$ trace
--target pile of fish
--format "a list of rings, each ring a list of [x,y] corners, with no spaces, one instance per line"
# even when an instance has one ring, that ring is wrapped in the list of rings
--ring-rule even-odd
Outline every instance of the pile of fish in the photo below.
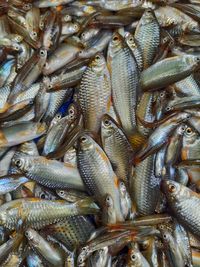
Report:
[[[173,0],[35,0],[0,0],[0,267],[18,267],[187,267],[200,267],[200,0],[177,1]]]

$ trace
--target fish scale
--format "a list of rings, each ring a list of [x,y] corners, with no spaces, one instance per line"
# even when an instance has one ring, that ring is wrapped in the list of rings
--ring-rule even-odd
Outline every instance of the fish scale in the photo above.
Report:
[[[74,248],[80,245],[85,243],[89,237],[91,233],[95,229],[94,226],[88,218],[84,216],[71,216],[65,220],[52,225],[48,226],[42,230],[45,234],[49,234],[51,236],[55,238],[65,245],[66,245],[68,249],[72,251]]]
[[[139,83],[139,75],[136,61],[133,57],[128,47],[124,45],[123,41],[120,40],[121,37],[118,37],[120,42],[119,46],[118,51],[114,51],[114,48],[110,45],[108,49],[108,61],[110,65],[111,70],[112,92],[114,106],[119,117],[121,121],[123,128],[128,135],[133,133],[135,129],[136,125],[135,109],[136,109],[138,95]]]
[[[85,144],[80,141],[81,137],[80,137],[79,141],[77,157],[80,174],[87,188],[89,193],[93,195],[98,201],[101,206],[104,205],[104,198],[108,193],[113,198],[114,206],[115,207],[118,221],[123,221],[123,216],[121,210],[120,198],[119,193],[118,185],[115,184],[118,183],[118,179],[113,171],[110,163],[106,155],[100,147],[91,137],[84,135],[84,139],[85,137],[90,148],[84,148],[86,144]]]
[[[102,116],[106,113],[107,108],[109,99],[111,94],[111,87],[109,73],[104,59],[101,55],[101,62],[95,64],[99,65],[98,71],[93,68],[93,61],[91,64],[86,70],[83,75],[80,86],[79,93],[79,100],[82,111],[83,112],[85,128],[95,133],[97,133],[100,127],[100,120]],[[100,72],[99,70],[100,67]]]
[[[144,69],[148,68],[152,63],[158,49],[158,47],[160,43],[160,27],[153,11],[149,9],[147,9],[144,13],[139,22],[136,29],[135,34],[135,38],[139,45],[142,51],[143,59],[143,63]]]
[[[73,188],[79,190],[84,190],[84,185],[79,174],[78,169],[70,165],[65,164],[55,160],[49,160],[42,156],[34,157],[23,155],[18,155],[14,160],[14,162],[20,171],[24,173],[28,178],[32,179],[45,186],[52,188]]]
[[[154,213],[158,201],[159,195],[159,179],[157,179],[154,175],[153,164],[154,156],[149,156],[135,167],[135,174],[132,181],[131,180],[132,185],[131,192],[134,203],[136,203],[136,208],[139,214],[142,215],[149,215]]]
[[[103,120],[102,119],[101,132],[101,137],[103,148],[105,151],[107,155],[110,160],[114,170],[119,179],[123,180],[127,183],[128,182],[131,175],[132,165],[131,167],[130,161],[132,153],[133,153],[132,148],[128,140],[123,131],[117,124],[114,120],[107,115],[106,114]],[[106,126],[105,123],[106,120],[108,120],[110,124],[109,126]]]
[[[18,199],[1,206],[0,212],[1,212],[0,218],[0,222],[7,228],[12,230],[17,228],[20,221],[25,222],[26,227],[32,227],[36,229],[40,229],[47,225],[55,223],[59,221],[65,220],[67,216],[77,215],[82,212],[87,214],[87,210],[90,212],[88,208],[85,209],[84,206],[88,203],[79,202],[81,206],[83,203],[83,209],[78,203],[69,204],[64,201],[54,201],[44,200],[33,198],[35,199],[29,198],[25,198],[21,199]],[[91,213],[92,211],[96,212],[98,210],[96,206],[91,203]]]

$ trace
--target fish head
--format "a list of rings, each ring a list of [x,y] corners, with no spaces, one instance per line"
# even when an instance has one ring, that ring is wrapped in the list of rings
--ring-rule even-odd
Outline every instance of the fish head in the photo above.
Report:
[[[107,194],[105,198],[105,206],[108,208],[114,208],[114,204],[113,199],[111,196],[112,195]]]
[[[187,64],[193,67],[193,70],[195,70],[199,69],[200,65],[200,57],[198,56],[189,55],[185,55],[184,58],[184,59],[186,63]]]
[[[125,185],[124,181],[121,180],[119,183],[119,187],[120,195],[123,197],[125,197],[127,193],[126,185]]]
[[[78,140],[78,147],[79,151],[88,151],[94,149],[94,142],[92,138],[88,135],[86,134],[84,134],[80,136]]]
[[[35,246],[33,247],[37,247],[39,244],[40,243],[39,236],[36,231],[30,228],[25,231],[25,235],[28,240],[30,243],[31,244]]]
[[[147,9],[146,9],[141,19],[141,21],[142,25],[146,25],[153,22],[153,20],[154,22],[156,18],[153,10],[149,8]]]
[[[161,231],[162,235],[163,244],[169,244],[170,242],[173,238],[170,232],[166,229],[165,229]]]
[[[123,48],[124,41],[122,36],[117,32],[116,31],[113,35],[111,40],[109,44],[108,51],[108,56],[112,58],[113,57],[118,53],[118,50],[119,52],[121,48]]]
[[[141,264],[142,258],[141,260],[141,255],[140,251],[136,248],[131,248],[128,253],[128,261],[131,266],[134,266],[138,267],[142,266]]]
[[[31,168],[31,160],[28,160],[32,157],[27,156],[29,157],[24,156],[19,154],[20,155],[18,155],[12,159],[12,161],[14,164],[20,171],[25,172],[30,168]]]
[[[80,25],[77,23],[73,23],[72,27],[71,28],[71,32],[73,33],[77,33],[80,29]]]
[[[182,196],[186,195],[185,192],[185,187],[187,190],[187,188],[176,182],[171,180],[162,180],[161,183],[161,190],[166,196],[168,201],[170,202],[176,200]]]
[[[106,62],[104,57],[102,53],[97,53],[90,63],[89,66],[89,68],[90,66],[92,70],[97,73],[102,71],[105,67],[106,66]]]
[[[138,46],[136,41],[133,35],[134,34],[132,34],[128,32],[127,32],[124,37],[126,42],[129,47],[131,47],[132,51],[133,50],[137,49]]]
[[[108,258],[109,254],[108,253],[108,247],[106,247],[108,246],[104,247],[96,251],[91,258],[91,262],[92,266],[106,266],[106,265]]]
[[[29,33],[31,38],[35,41],[37,41],[38,37],[38,35],[36,31],[32,31]]]
[[[111,117],[109,115],[105,114],[103,117],[101,124],[101,129],[103,138],[104,137],[109,137],[113,134],[115,129],[114,128],[115,125],[114,124]]]
[[[43,48],[40,48],[39,51],[39,57],[42,58],[46,58],[47,56],[47,50]]]

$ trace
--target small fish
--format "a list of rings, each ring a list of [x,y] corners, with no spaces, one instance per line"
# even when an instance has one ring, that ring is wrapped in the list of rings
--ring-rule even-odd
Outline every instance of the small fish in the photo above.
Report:
[[[1,206],[0,211],[1,211],[0,220],[1,225],[5,226],[9,229],[16,229],[21,221],[25,223],[26,227],[33,227],[36,229],[40,229],[45,226],[54,223],[61,221],[65,219],[69,216],[75,215],[96,214],[99,210],[98,206],[90,200],[81,200],[75,203],[69,204],[64,201],[60,200],[44,200],[36,198],[23,198],[8,202]],[[9,214],[7,213],[9,209]]]
[[[47,124],[43,123],[24,122],[12,126],[4,127],[0,129],[0,134],[1,138],[0,143],[0,147],[9,147],[17,145],[27,141],[33,140],[33,139],[38,137],[42,135],[46,132],[46,125]]]
[[[78,170],[69,164],[62,163],[56,160],[51,160],[46,158],[42,156],[34,156],[20,155],[13,159],[14,163],[19,170],[30,179],[36,181],[41,184],[50,188],[54,188],[61,189],[69,188],[81,190],[85,191],[85,187],[81,178]]]
[[[84,118],[84,126],[86,129],[96,133],[100,130],[100,120],[102,116],[106,113],[109,103],[111,92],[111,86],[110,75],[107,68],[106,62],[102,54],[97,54],[83,74],[80,86],[79,93],[79,100],[81,108]]]
[[[180,56],[170,57],[162,60],[152,65],[141,73],[140,83],[142,90],[146,91],[153,90],[157,90],[184,79],[185,78],[193,73],[196,68],[198,68],[199,64],[199,58],[194,56],[187,55],[185,56]]]
[[[163,180],[161,183],[161,188],[165,195],[170,208],[176,218],[188,229],[194,234],[198,236],[200,235],[199,219],[199,215],[196,211],[196,207],[198,206],[200,201],[199,196],[199,195],[187,187],[178,183],[174,181],[167,180]]]
[[[29,179],[20,175],[7,175],[9,176],[1,177],[0,178],[0,194],[5,194],[9,192],[11,192],[15,190],[21,185],[29,181]]]
[[[90,194],[94,195],[94,196],[98,201],[100,205],[104,205],[104,198],[108,193],[112,197],[113,201],[114,208],[116,212],[117,221],[124,221],[123,215],[121,209],[119,189],[119,181],[116,175],[113,170],[110,162],[106,155],[99,145],[88,135],[84,134],[79,138],[78,147],[77,159],[79,171],[82,178],[85,183],[88,190]]]
[[[140,20],[137,25],[135,33],[135,38],[139,45],[141,49],[142,53],[143,61],[143,65],[144,69],[148,68],[152,63],[158,49],[158,47],[160,43],[160,26],[157,20],[153,10],[150,9],[146,9]]]
[[[63,266],[64,264],[64,259],[62,254],[60,250],[54,246],[53,246],[46,240],[37,232],[34,230],[30,228],[29,228],[25,231],[25,235],[30,245],[41,257],[45,259],[45,261],[52,265],[53,266]]]

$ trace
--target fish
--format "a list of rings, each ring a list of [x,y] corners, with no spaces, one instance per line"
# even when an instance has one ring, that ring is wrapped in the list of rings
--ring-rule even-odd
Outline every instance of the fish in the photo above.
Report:
[[[29,228],[25,231],[25,235],[27,239],[29,244],[41,257],[45,259],[45,261],[53,266],[63,266],[64,264],[64,259],[62,253],[59,249],[54,246],[53,246],[44,238],[36,231],[33,229]]]
[[[140,251],[137,246],[137,244],[131,244],[132,247],[129,249],[128,253],[127,266],[129,267],[136,266],[140,267],[139,266],[149,267],[150,265],[146,259],[145,258]]]
[[[142,52],[143,64],[143,68],[146,69],[150,66],[152,65],[154,57],[155,57],[160,43],[160,26],[155,15],[153,10],[149,9],[146,9],[137,25],[135,32],[135,40],[137,41],[140,48]]]
[[[186,55],[182,56],[179,56],[169,57],[162,60],[152,65],[141,73],[140,81],[140,85],[142,90],[147,91],[157,90],[184,79],[185,78],[193,73],[195,69],[197,69],[199,65],[199,58],[194,56]]]
[[[20,175],[11,175],[3,177],[1,175],[0,180],[0,194],[5,194],[11,192],[15,190],[21,185],[29,181],[27,178]]]
[[[113,102],[115,110],[121,121],[123,129],[127,135],[131,135],[135,132],[136,122],[136,117],[135,113],[139,91],[139,74],[137,65],[136,60],[128,47],[125,43],[121,35],[115,32],[109,44],[108,49],[108,53],[107,57],[108,63],[108,67],[111,73],[112,92]],[[118,71],[120,65],[120,74]]]
[[[102,54],[97,54],[91,62],[83,74],[80,85],[80,88],[78,94],[80,105],[83,114],[84,122],[84,128],[94,133],[98,133],[100,126],[100,120],[107,111],[111,94],[111,86],[110,75],[106,63],[105,59]]]
[[[84,244],[89,238],[91,234],[95,229],[95,225],[91,222],[87,216],[81,216],[77,215],[79,216],[71,216],[62,221],[54,223],[55,224],[48,225],[41,230],[42,233],[49,236],[54,238],[66,246],[69,251],[73,251],[78,247]]]
[[[13,230],[19,227],[20,222],[25,223],[26,228],[31,227],[35,229],[40,229],[50,224],[58,222],[64,220],[67,216],[78,215],[92,214],[98,213],[99,209],[97,205],[93,201],[89,200],[82,200],[75,203],[69,204],[64,201],[60,200],[47,200],[35,198],[21,198],[8,202],[1,206],[1,210],[0,223],[10,230]]]
[[[196,208],[196,204],[197,206],[199,202],[199,195],[187,187],[178,183],[174,181],[167,180],[163,180],[161,183],[161,188],[167,199],[167,204],[168,202],[169,206],[175,217],[184,226],[194,234],[198,236],[200,235],[199,228],[199,222],[198,213],[195,212]]]
[[[47,55],[47,51],[45,49],[41,48],[33,54],[33,55],[20,70],[13,82],[11,88],[12,90],[8,98],[8,102],[12,103],[15,98],[20,91],[20,93],[26,90],[26,88],[30,86],[39,76],[42,72],[42,70],[46,62]]]
[[[44,123],[23,122],[22,122],[15,125],[6,127],[2,127],[0,130],[0,134],[1,138],[0,139],[0,147],[9,147],[17,145],[27,141],[33,140],[33,139],[38,137],[42,135],[46,132],[46,124]]]
[[[113,205],[116,212],[116,217],[119,222],[124,220],[121,208],[120,200],[119,187],[119,180],[113,170],[110,162],[106,155],[99,145],[88,135],[85,134],[80,137],[78,141],[77,162],[81,177],[86,185],[86,187],[93,196],[97,199],[99,204],[103,206],[103,201],[106,194],[110,194],[113,200]],[[99,171],[103,169],[103,172]]]
[[[145,267],[186,267],[199,266],[200,232],[199,204],[200,182],[199,176],[200,170],[200,109],[200,60],[199,38],[200,28],[200,0],[181,1],[177,0],[92,0],[25,0],[0,1],[0,266],[5,267],[18,266],[37,267],[57,266],[64,267],[126,267],[130,266]]]
[[[150,215],[154,214],[156,206],[158,202],[159,196],[159,190],[160,178],[155,177],[154,170],[153,165],[154,167],[154,162],[155,158],[152,154],[143,160],[138,164],[137,164],[135,168],[134,175],[131,180],[130,185],[130,191],[131,197],[136,206],[136,210],[138,214],[143,215]]]
[[[186,113],[182,112],[184,113],[179,113],[178,115],[174,115],[165,122],[155,129],[149,137],[147,141],[143,146],[143,147],[134,158],[134,161],[136,164],[142,160],[144,160],[147,156],[152,154],[154,153],[162,147],[167,141],[170,136],[171,131],[175,130],[179,125],[181,122],[185,122],[191,117],[190,114]]]
[[[130,144],[128,139],[122,129],[117,124],[109,115],[105,114],[103,117],[101,124],[101,136],[102,144],[103,148],[111,162],[114,171],[119,179],[125,181],[125,183],[128,183],[132,173],[132,168],[130,164],[130,160],[133,152],[132,146]],[[116,146],[116,143],[118,143],[118,146]]]
[[[41,156],[37,156],[19,155],[13,159],[15,166],[27,177],[47,187],[52,188],[63,189],[68,188],[80,190],[84,191],[85,187],[78,170],[69,164],[62,163],[56,160],[50,160],[45,157]]]

